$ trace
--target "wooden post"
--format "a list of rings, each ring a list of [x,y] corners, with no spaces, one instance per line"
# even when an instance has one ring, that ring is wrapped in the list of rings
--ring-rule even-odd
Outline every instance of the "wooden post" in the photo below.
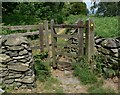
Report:
[[[86,22],[86,36],[85,49],[85,53],[88,63],[91,59],[91,58],[94,54],[94,24],[92,20],[90,19],[89,18]]]
[[[45,35],[46,39],[46,43],[47,53],[49,50],[49,35],[48,31],[49,33],[48,28],[48,21],[46,19],[45,23],[44,28],[45,26],[45,33],[46,37]]]
[[[79,48],[78,52],[79,60],[84,56],[84,46],[83,33],[83,28],[78,28],[78,50]],[[83,27],[83,21],[81,19],[78,21],[78,25],[82,27]]]
[[[55,36],[55,33],[53,25],[54,27],[54,20],[51,20],[51,36],[52,48],[52,55],[53,61],[52,59],[53,64],[53,68],[56,68],[57,66],[56,60],[55,47],[56,43],[55,45],[56,41],[56,40],[54,36]]]
[[[43,29],[43,24],[40,24],[39,27],[39,31],[40,43],[40,51],[43,52],[44,52],[44,44],[43,40],[44,36]]]

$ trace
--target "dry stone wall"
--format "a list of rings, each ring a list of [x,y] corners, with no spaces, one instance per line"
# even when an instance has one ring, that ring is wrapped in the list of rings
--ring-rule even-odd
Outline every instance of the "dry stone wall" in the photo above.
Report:
[[[30,88],[35,86],[35,82],[34,67],[33,69],[34,64],[31,49],[29,44],[27,38],[20,36],[5,36],[0,38],[0,84],[1,88],[6,88],[12,86],[13,88],[13,86],[17,88]]]
[[[102,65],[103,72],[108,76],[106,77],[111,77],[115,75],[119,75],[119,68],[120,56],[119,52],[120,54],[120,42],[119,38],[106,38],[96,37],[95,42],[96,51],[96,55],[102,55],[103,61],[102,60],[103,67]]]

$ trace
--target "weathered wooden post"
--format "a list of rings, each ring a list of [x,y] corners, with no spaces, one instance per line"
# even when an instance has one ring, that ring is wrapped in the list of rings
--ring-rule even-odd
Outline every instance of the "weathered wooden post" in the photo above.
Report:
[[[48,28],[48,21],[46,20],[44,24],[45,30],[45,35],[46,39],[45,37],[46,41],[46,43],[47,53],[49,50],[49,35],[48,31],[49,33]]]
[[[88,63],[91,59],[91,58],[94,54],[94,24],[92,19],[88,19],[86,22],[86,34],[85,47],[85,53]]]
[[[51,36],[52,48],[52,55],[53,61],[52,59],[53,64],[52,62],[53,68],[55,68],[57,67],[56,59],[55,50],[56,43],[55,34],[56,34],[54,30],[54,20],[51,20]]]
[[[44,37],[43,28],[43,24],[40,24],[39,27],[39,31],[40,43],[40,51],[43,52],[44,50],[44,43],[43,39]]]
[[[84,24],[83,26],[83,20],[80,19],[78,22],[78,25],[82,28],[78,28],[78,52],[79,60],[83,57],[84,53],[84,46],[83,33],[83,28]]]

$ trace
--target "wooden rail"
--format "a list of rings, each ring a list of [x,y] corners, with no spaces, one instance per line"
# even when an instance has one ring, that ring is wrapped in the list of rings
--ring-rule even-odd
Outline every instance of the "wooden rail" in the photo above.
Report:
[[[21,25],[19,26],[0,26],[0,28],[8,30],[30,30],[39,29],[39,25]]]
[[[0,29],[9,30],[13,31],[24,30],[30,31],[31,30],[37,30],[39,31],[29,32],[21,33],[17,33],[6,35],[0,35],[1,36],[13,36],[17,35],[26,37],[31,36],[39,35],[40,39],[40,43],[39,44],[41,45],[37,46],[33,47],[33,46],[30,48],[35,49],[40,49],[41,52],[45,51],[44,50],[44,46],[48,47],[47,48],[47,51],[49,51],[49,37],[48,39],[49,32],[48,34],[50,26],[49,25],[47,21],[43,24],[44,23],[42,23],[38,25],[26,25],[12,26],[0,26]],[[44,36],[45,33],[46,37],[46,39]],[[44,39],[44,37],[45,38],[45,42]]]

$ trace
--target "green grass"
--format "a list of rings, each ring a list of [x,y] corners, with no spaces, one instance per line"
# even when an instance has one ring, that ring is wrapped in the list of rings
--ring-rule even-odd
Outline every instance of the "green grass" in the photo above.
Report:
[[[86,68],[82,68],[76,67],[74,71],[74,75],[78,77],[80,81],[84,84],[92,84],[96,82],[97,82],[97,80],[96,76],[87,69]]]
[[[74,73],[73,71],[74,76],[78,77],[78,78],[82,83],[86,85],[87,84],[93,84],[97,82],[98,81],[97,78],[94,73],[91,72],[87,65],[84,64],[87,64],[83,62],[85,61],[78,63],[77,63],[73,66],[74,70]]]
[[[118,31],[118,17],[98,17],[90,16],[76,15],[73,15],[69,16],[65,22],[68,23],[74,23],[80,18],[84,20],[82,21],[84,21],[89,18],[92,18],[95,23],[95,34],[98,36],[106,37],[106,38],[110,37],[114,37],[118,36],[118,34],[120,31]]]

